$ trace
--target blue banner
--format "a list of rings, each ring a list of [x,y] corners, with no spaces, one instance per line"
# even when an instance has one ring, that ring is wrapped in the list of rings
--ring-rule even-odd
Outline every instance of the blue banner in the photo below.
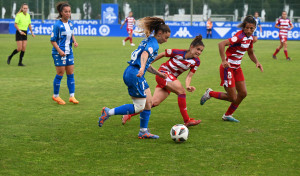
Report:
[[[74,28],[74,34],[84,36],[101,36],[120,37],[124,37],[129,36],[125,28],[121,29],[119,24],[115,25],[100,24],[98,20],[73,20]],[[193,38],[201,33],[205,39],[206,36],[206,26],[204,22],[195,23],[195,26],[190,26],[188,22],[166,22],[170,26],[171,32],[171,38]],[[239,22],[214,22],[213,24],[212,35],[214,39],[224,39],[232,37],[237,31],[242,30],[236,26],[238,26]],[[279,30],[275,27],[275,23],[269,22],[261,23],[262,28],[262,32],[258,32],[258,39],[275,40],[279,40]],[[39,20],[32,20],[32,26],[34,34],[39,35],[50,35],[52,31],[52,27],[55,21],[56,20],[47,20],[43,23]],[[300,23],[293,23],[294,27],[291,31],[288,31],[288,40],[300,40]],[[3,19],[5,20],[0,20],[0,23],[9,23],[9,34],[15,34],[16,30],[14,26],[14,20]],[[139,31],[138,27],[134,27],[133,37],[139,37],[143,36]]]
[[[119,15],[118,8],[118,4],[101,4],[101,15],[102,23],[105,24],[118,24],[118,13]]]

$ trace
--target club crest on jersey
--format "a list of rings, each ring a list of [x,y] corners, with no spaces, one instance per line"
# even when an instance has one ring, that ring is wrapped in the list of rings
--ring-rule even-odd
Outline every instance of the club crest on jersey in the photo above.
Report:
[[[237,41],[237,37],[235,36],[234,35],[231,39],[232,42],[236,42]]]
[[[171,49],[167,49],[167,53],[169,56],[172,52],[172,50]]]
[[[153,48],[151,47],[149,47],[148,50],[151,55],[153,52]]]
[[[51,36],[52,37],[54,37],[54,33],[52,31]]]

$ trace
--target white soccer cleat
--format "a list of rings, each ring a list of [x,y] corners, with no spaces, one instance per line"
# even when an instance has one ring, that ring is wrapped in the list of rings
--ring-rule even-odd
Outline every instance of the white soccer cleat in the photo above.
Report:
[[[125,40],[122,40],[122,43],[124,47],[125,45]]]
[[[200,103],[202,105],[208,100],[211,98],[209,94],[211,91],[214,91],[210,88],[209,87],[201,98]]]
[[[131,46],[135,46],[135,44],[133,43],[130,44]]]

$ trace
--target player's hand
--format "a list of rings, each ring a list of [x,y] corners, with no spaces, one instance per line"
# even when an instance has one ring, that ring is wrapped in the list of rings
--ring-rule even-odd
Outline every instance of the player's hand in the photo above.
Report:
[[[26,32],[25,34],[22,30],[20,33],[21,35],[25,35],[26,37]]]
[[[35,36],[32,32],[32,37],[36,37]]]
[[[196,88],[192,86],[189,86],[186,88],[188,92],[193,92],[197,89]]]
[[[263,67],[258,61],[256,64],[256,67],[260,69],[261,72],[263,72]]]
[[[226,61],[222,61],[222,64],[223,68],[227,68],[230,67],[230,63]]]
[[[165,79],[169,76],[165,73],[161,72],[158,72],[161,74],[157,75],[164,79]]]
[[[67,55],[62,51],[60,49],[59,54],[62,58],[63,57]]]
[[[78,47],[78,43],[76,42],[74,42],[74,46],[75,48]]]
[[[144,69],[142,68],[141,67],[137,75],[135,76],[139,77],[142,77],[144,73]]]

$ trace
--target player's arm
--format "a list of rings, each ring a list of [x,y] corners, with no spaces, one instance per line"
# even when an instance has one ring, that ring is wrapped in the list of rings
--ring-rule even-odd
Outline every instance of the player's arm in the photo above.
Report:
[[[52,41],[51,42],[51,43],[56,50],[58,51],[59,55],[63,57],[67,55],[59,48],[59,47],[57,43],[58,42]]]
[[[151,62],[153,63],[162,58],[165,57],[165,52],[163,52],[157,55],[157,57]]]
[[[294,28],[294,27],[292,23],[289,25],[292,26],[288,29],[291,30]]]
[[[126,21],[125,19],[120,28],[121,30],[122,28],[126,22]]]
[[[135,76],[139,77],[142,77],[144,73],[145,68],[148,58],[149,55],[147,51],[143,51],[143,53],[141,55],[140,59],[141,67],[137,75]]]
[[[222,60],[222,66],[225,68],[230,67],[230,64],[226,61],[225,54],[225,46],[231,45],[230,44],[229,40],[225,40],[223,41],[218,44],[219,46],[219,53]]]
[[[78,44],[75,38],[74,34],[72,34],[72,38],[74,45],[75,49],[78,45]]]
[[[257,59],[257,58],[254,53],[253,50],[253,48],[249,48],[248,51],[248,55],[252,61],[257,65],[255,66],[261,70],[261,72],[263,72],[263,66],[261,65]]]
[[[192,71],[190,71],[187,76],[185,82],[187,91],[192,92],[196,90],[197,89],[193,86],[190,86],[191,81],[194,74]]]
[[[151,66],[153,65],[150,65],[147,70],[147,71],[151,73],[159,76],[165,79],[166,77],[167,79],[167,74],[160,72],[153,67]]]
[[[20,30],[16,22],[14,25],[14,26],[21,35],[26,35],[24,32]]]
[[[283,27],[279,26],[279,23],[276,23],[275,26],[275,28],[281,29]]]
[[[34,33],[33,33],[31,24],[29,24],[29,29],[33,37],[35,37]]]

